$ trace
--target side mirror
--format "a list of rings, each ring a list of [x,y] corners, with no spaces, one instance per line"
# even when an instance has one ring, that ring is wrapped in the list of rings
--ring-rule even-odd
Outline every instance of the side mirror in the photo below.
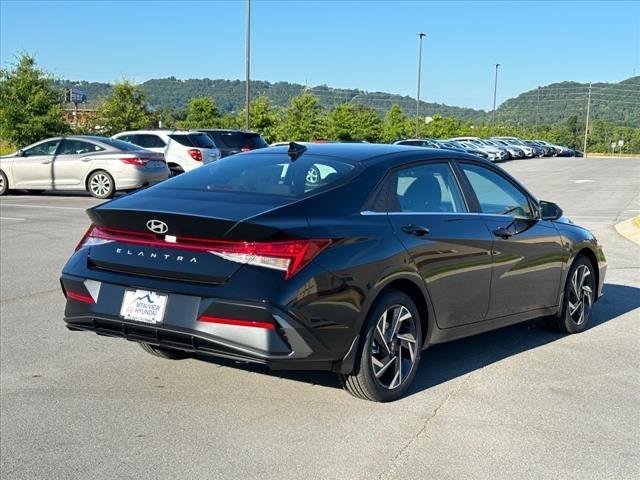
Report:
[[[540,201],[539,203],[541,211],[541,216],[542,220],[556,220],[562,217],[563,213],[562,209],[556,204],[551,202],[545,201]]]
[[[25,154],[24,150],[21,149],[16,152],[16,157],[26,157],[26,152]]]

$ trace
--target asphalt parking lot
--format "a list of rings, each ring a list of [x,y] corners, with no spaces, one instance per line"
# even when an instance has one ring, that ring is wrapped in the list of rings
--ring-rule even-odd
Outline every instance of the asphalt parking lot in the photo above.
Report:
[[[45,195],[11,195],[0,200],[0,433],[0,465],[3,478],[153,479],[160,478],[452,479],[481,478],[581,478],[638,478],[640,471],[640,246],[619,235],[612,226],[640,213],[640,159],[548,158],[514,161],[502,165],[540,198],[557,202],[574,221],[593,230],[604,244],[609,263],[603,300],[596,304],[591,328],[581,335],[565,336],[548,331],[537,321],[434,347],[426,351],[412,391],[406,398],[391,404],[373,404],[349,397],[331,373],[270,373],[260,368],[200,360],[164,361],[147,354],[134,344],[81,332],[68,332],[62,322],[64,302],[58,283],[59,272],[88,225],[83,209],[100,202],[85,196]]]

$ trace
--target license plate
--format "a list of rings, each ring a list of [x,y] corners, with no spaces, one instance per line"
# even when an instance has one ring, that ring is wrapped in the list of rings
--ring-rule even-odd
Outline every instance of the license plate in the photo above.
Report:
[[[123,298],[120,315],[126,319],[153,324],[161,323],[163,319],[167,301],[168,295],[145,290],[126,290]]]

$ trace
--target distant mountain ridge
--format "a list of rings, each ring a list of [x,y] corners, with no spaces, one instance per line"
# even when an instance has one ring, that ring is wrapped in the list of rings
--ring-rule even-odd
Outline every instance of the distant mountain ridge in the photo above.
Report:
[[[562,123],[572,116],[585,118],[589,94],[589,84],[568,81],[548,85],[525,92],[502,103],[496,112],[496,120],[505,123],[538,124],[553,124]],[[596,120],[606,120],[621,126],[640,127],[640,76],[635,76],[617,83],[591,83],[590,118]]]
[[[588,84],[573,82],[559,82],[525,92],[502,103],[496,111],[496,121],[525,125],[562,123],[572,115],[584,118],[587,102]],[[155,108],[185,109],[190,98],[205,96],[213,98],[221,113],[239,112],[244,106],[244,81],[217,79],[192,79],[184,80],[170,77],[145,81],[141,85],[146,92],[151,106]],[[356,89],[336,89],[324,85],[308,88],[300,84],[285,82],[269,82],[256,80],[251,82],[252,97],[265,94],[276,106],[286,107],[292,98],[306,90],[319,98],[322,106],[329,108],[341,103],[349,102],[370,106],[383,115],[393,104],[398,104],[408,116],[415,113],[415,98],[383,92],[367,92]],[[592,88],[591,114],[594,119],[607,120],[619,125],[640,126],[640,75],[617,83],[593,83]],[[491,120],[491,112],[436,103],[421,102],[421,115],[430,116],[437,114],[469,121],[486,122]],[[76,86],[85,92],[89,103],[94,103],[111,92],[111,85],[107,83],[76,81],[63,81],[64,86]]]

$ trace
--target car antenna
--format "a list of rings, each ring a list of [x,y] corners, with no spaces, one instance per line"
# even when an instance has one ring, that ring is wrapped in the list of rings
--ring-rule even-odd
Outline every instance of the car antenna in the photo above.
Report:
[[[289,148],[287,153],[291,160],[292,161],[294,161],[300,156],[307,150],[307,147],[301,144],[299,144],[295,142],[290,142],[289,144]]]

